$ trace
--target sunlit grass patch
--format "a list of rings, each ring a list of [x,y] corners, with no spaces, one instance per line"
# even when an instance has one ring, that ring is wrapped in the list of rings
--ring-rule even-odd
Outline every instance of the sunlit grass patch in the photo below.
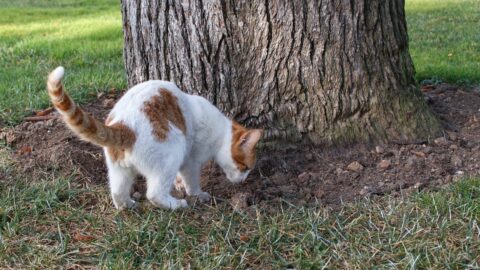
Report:
[[[480,83],[480,33],[478,27],[480,20],[480,1],[474,0],[406,0],[406,14],[408,25],[408,31],[410,39],[410,50],[417,73],[417,78],[421,81],[425,79],[471,85]]]
[[[30,110],[44,107],[49,104],[45,88],[45,80],[48,73],[58,65],[63,65],[67,70],[67,88],[74,98],[80,102],[84,102],[98,93],[112,88],[121,89],[126,87],[122,58],[122,41],[121,18],[118,1],[104,1],[97,3],[89,1],[66,3],[62,5],[58,1],[49,6],[38,4],[28,8],[27,3],[19,2],[17,6],[12,4],[0,7],[0,97],[0,117],[10,123],[15,123]]]

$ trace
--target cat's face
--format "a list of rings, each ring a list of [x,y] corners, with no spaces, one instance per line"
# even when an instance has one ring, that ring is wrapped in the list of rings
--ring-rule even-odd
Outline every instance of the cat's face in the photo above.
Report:
[[[235,122],[233,122],[232,129],[232,138],[230,152],[231,160],[230,164],[224,164],[227,166],[222,166],[225,173],[230,181],[236,183],[244,181],[247,177],[249,173],[253,168],[256,162],[256,146],[263,134],[263,130],[257,129],[247,129]]]

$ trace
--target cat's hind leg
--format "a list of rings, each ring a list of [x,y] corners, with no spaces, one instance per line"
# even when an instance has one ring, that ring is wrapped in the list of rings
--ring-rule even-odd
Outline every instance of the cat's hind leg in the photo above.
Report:
[[[118,210],[122,210],[126,208],[135,208],[138,204],[130,197],[130,193],[136,174],[135,170],[132,168],[123,167],[118,164],[113,162],[109,159],[107,154],[107,162],[109,182],[110,189],[113,202],[115,206]]]
[[[158,173],[154,175],[147,175],[147,192],[146,196],[149,201],[154,205],[161,208],[168,209],[175,209],[189,206],[188,205],[185,199],[178,199],[172,196],[171,192],[176,176],[176,171],[171,170],[167,170],[162,173]]]

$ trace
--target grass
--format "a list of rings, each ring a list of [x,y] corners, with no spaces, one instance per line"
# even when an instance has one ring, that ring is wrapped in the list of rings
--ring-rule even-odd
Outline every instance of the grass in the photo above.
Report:
[[[17,123],[24,115],[34,110],[48,106],[49,102],[45,88],[46,74],[58,65],[64,65],[71,76],[67,76],[68,91],[80,102],[84,102],[98,93],[111,89],[125,89],[126,83],[122,58],[122,46],[123,42],[121,26],[120,7],[118,1],[105,0],[99,1],[24,1],[12,1],[0,0],[0,119],[11,124]]]
[[[129,211],[118,213],[114,210],[105,187],[96,185],[85,187],[75,186],[74,182],[52,174],[37,182],[18,181],[13,185],[0,185],[0,266],[16,268],[50,268],[61,265],[67,268],[77,265],[119,269],[183,268],[206,269],[240,268],[273,269],[295,268],[300,269],[365,269],[369,268],[424,269],[480,269],[480,179],[467,179],[437,192],[419,193],[401,198],[387,197],[344,205],[339,209],[285,207],[272,215],[259,210],[252,213],[233,212],[226,202],[214,206],[196,205],[191,208],[174,212],[153,209],[145,202],[138,212]]]
[[[480,85],[480,32],[478,28],[480,20],[480,1],[476,0],[406,0],[406,11],[410,44],[410,51],[416,68],[418,80],[432,82],[444,81],[452,83],[472,85],[473,84]]]

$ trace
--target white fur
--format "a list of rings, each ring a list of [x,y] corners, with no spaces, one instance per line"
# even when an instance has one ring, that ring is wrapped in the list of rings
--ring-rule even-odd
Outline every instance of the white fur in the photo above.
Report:
[[[124,159],[116,163],[111,160],[106,150],[105,152],[109,174],[110,186],[114,204],[119,209],[134,207],[136,202],[130,198],[130,190],[132,186],[134,177],[139,173],[147,178],[147,197],[155,206],[174,209],[187,206],[187,201],[173,198],[170,193],[176,177],[177,173],[181,176],[187,195],[194,195],[203,200],[209,200],[211,195],[202,191],[200,185],[200,168],[209,160],[213,159],[222,167],[230,181],[235,182],[243,181],[247,176],[249,172],[240,172],[232,159],[231,147],[232,135],[232,122],[227,118],[214,106],[205,99],[199,96],[185,94],[173,83],[164,81],[154,80],[139,84],[130,89],[117,103],[110,113],[111,125],[121,122],[133,130],[136,136],[136,141],[131,152],[127,152]],[[142,110],[145,102],[150,100],[152,96],[157,95],[160,88],[164,88],[171,92],[176,97],[186,123],[186,134],[171,124],[166,141],[160,142],[153,136],[151,123]]]
[[[49,81],[56,82],[54,83],[60,82],[64,75],[65,71],[63,67],[62,66],[58,66],[54,71],[50,73],[49,77]]]

